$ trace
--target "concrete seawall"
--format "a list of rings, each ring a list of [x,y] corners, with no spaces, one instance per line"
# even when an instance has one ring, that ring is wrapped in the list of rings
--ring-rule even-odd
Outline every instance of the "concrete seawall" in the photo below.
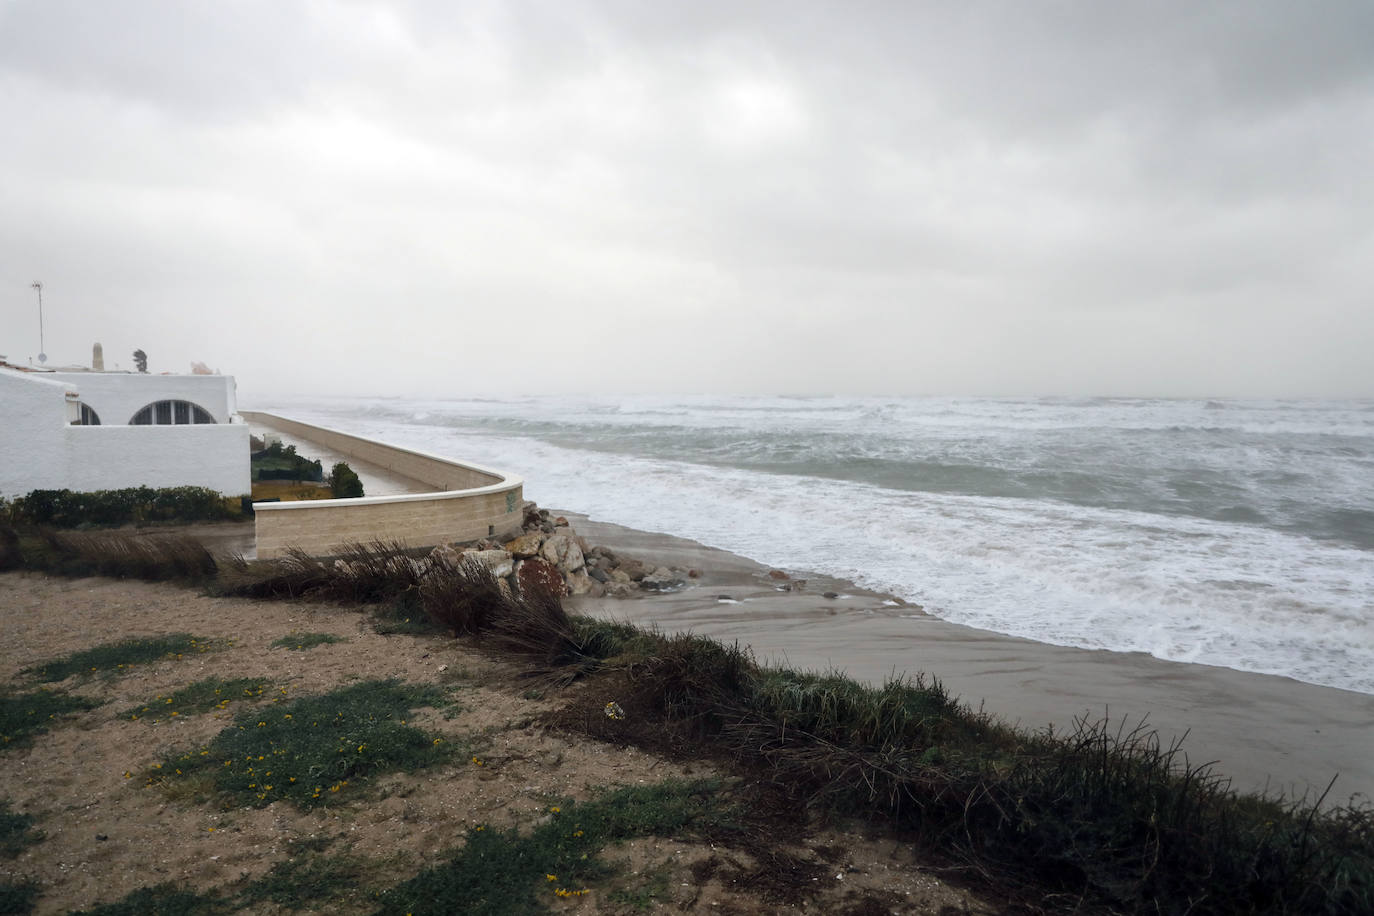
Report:
[[[240,410],[240,414],[250,423],[319,444],[348,457],[435,488],[430,492],[342,499],[254,504],[258,558],[278,557],[294,546],[316,557],[338,553],[347,543],[377,540],[400,541],[417,548],[449,542],[518,534],[522,520],[523,480],[517,476],[263,412]]]

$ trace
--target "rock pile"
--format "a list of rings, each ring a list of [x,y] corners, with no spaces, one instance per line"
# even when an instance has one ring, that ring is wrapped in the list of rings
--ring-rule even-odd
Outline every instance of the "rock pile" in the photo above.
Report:
[[[591,545],[573,529],[566,518],[553,516],[530,501],[524,507],[522,534],[504,543],[485,539],[468,545],[450,544],[436,547],[430,556],[455,565],[466,560],[473,560],[487,565],[496,577],[516,588],[549,587],[565,595],[625,598],[642,591],[670,591],[682,588],[697,571],[663,567],[651,567],[634,558],[620,556],[608,548]]]

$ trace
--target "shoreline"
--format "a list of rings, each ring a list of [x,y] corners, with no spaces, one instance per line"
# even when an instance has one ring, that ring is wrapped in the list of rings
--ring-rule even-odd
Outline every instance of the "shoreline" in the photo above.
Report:
[[[823,575],[781,582],[767,578],[768,568],[742,556],[671,535],[640,531],[573,512],[560,512],[587,541],[645,561],[702,571],[684,590],[621,600],[581,597],[566,599],[570,611],[749,645],[760,662],[809,671],[837,670],[872,685],[896,675],[934,677],[964,703],[1028,730],[1069,728],[1077,716],[1097,721],[1107,716],[1127,732],[1141,723],[1158,732],[1164,746],[1182,738],[1181,762],[1214,764],[1213,772],[1231,779],[1234,789],[1316,799],[1338,775],[1326,802],[1343,803],[1358,793],[1366,803],[1374,799],[1374,696],[1267,675],[1202,664],[1165,661],[1145,654],[1062,647],[943,621],[899,599]]]

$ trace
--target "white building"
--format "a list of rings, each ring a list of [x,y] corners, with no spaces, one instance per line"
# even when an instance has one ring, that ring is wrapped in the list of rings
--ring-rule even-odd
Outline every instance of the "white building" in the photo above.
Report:
[[[237,413],[234,378],[220,375],[155,375],[118,372],[25,371],[0,365],[0,497],[15,498],[36,489],[100,490],[139,486],[166,487],[189,485],[207,487],[230,497],[247,494],[251,491],[249,430]]]

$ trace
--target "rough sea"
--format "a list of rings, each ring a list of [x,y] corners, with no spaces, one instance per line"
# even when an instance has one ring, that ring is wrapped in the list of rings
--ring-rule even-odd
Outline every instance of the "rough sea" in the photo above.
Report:
[[[1163,659],[1223,666],[1374,694],[1374,401],[1230,401],[1127,399],[949,399],[699,397],[515,398],[505,400],[313,399],[271,405],[286,415],[521,474],[529,500],[633,527],[688,537],[774,566],[838,576],[899,596],[949,621],[1060,645],[1146,652]]]

